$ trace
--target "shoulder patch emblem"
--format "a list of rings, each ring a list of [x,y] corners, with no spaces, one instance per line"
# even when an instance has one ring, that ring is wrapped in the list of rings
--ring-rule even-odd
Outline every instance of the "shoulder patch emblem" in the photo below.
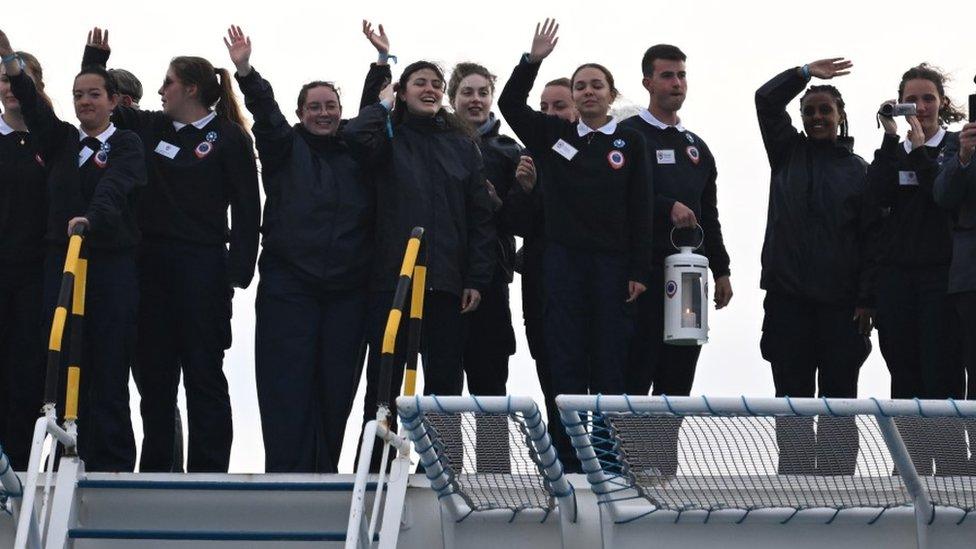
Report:
[[[692,162],[697,165],[700,160],[700,153],[697,147],[693,146],[687,146],[686,151],[687,155]]]
[[[107,166],[108,158],[108,152],[104,148],[94,155],[94,161],[97,167],[101,168],[105,168]]]

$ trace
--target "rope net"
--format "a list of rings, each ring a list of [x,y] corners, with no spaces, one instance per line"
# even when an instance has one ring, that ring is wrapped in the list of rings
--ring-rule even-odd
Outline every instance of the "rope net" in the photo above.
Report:
[[[526,419],[522,413],[498,414],[465,412],[461,413],[424,412],[422,426],[431,438],[434,451],[449,477],[450,492],[460,496],[472,511],[507,509],[514,513],[533,508],[550,511],[556,506],[552,489],[545,477],[540,473],[539,458],[530,442],[526,428]]]
[[[747,511],[765,508],[813,509],[888,508],[912,504],[874,416],[833,417],[694,415],[592,412],[577,414],[588,433],[604,478],[593,489],[605,492],[607,501],[646,500],[655,508],[676,511],[734,509]],[[971,511],[976,507],[976,488],[967,449],[966,428],[969,423],[957,418],[902,417],[894,419],[933,503]]]

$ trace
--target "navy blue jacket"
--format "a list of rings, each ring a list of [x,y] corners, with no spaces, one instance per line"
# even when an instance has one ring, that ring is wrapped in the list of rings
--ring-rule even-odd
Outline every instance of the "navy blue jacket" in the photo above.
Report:
[[[814,141],[794,128],[785,107],[806,87],[806,81],[793,68],[776,76],[757,91],[755,98],[760,127],[771,168],[768,214],[762,254],[761,288],[767,290],[820,302],[843,302],[867,306],[872,304],[873,273],[869,247],[872,217],[866,199],[866,162],[852,151],[853,139],[841,138],[835,143]]]
[[[36,149],[33,135],[28,132],[19,132],[6,127],[0,131],[0,264],[9,265],[41,260],[44,253],[43,241],[46,228],[48,203],[46,182],[47,178],[44,161]]]
[[[337,136],[314,136],[298,124],[290,126],[278,106],[269,82],[253,69],[247,76],[236,78],[245,97],[245,105],[254,117],[253,130],[262,168],[262,178],[266,196],[262,228],[265,253],[272,253],[328,289],[346,289],[364,286],[368,282],[375,218],[375,192],[365,177],[365,173],[349,153],[347,145]],[[367,77],[364,96],[376,97],[384,80],[389,78],[389,67],[373,64]]]
[[[949,273],[949,293],[956,293],[976,291],[976,159],[972,159],[964,168],[959,161],[959,144],[957,139],[944,150],[946,160],[934,183],[933,192],[935,202],[940,206],[950,211],[954,217],[952,236],[953,250]]]

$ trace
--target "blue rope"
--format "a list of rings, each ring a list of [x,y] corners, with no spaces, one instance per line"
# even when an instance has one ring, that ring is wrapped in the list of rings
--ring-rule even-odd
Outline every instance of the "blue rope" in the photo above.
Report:
[[[512,399],[512,395],[507,395],[506,408],[506,412],[509,414],[513,413],[512,412],[511,403]],[[538,410],[537,406],[533,403],[532,409],[533,407],[535,414],[538,414]]]
[[[971,510],[966,510],[963,516],[956,524],[956,525],[960,525],[965,521],[969,514],[970,514]]]
[[[789,522],[799,513],[800,509],[794,509],[793,513],[788,517],[779,523],[784,525]]]
[[[625,393],[623,396],[627,405],[629,411],[633,414],[637,415],[637,413],[633,407],[629,396]]]
[[[736,524],[741,524],[744,522],[751,512],[751,509],[746,509],[744,514],[737,522],[736,520]]]
[[[917,406],[919,414],[922,418],[924,418],[928,417],[924,412],[921,404],[921,400],[916,397],[912,400],[914,400]]]
[[[482,414],[486,413],[477,396],[472,395],[471,397],[473,400],[480,413],[482,413]]]
[[[741,395],[740,397],[745,409],[749,414],[753,416],[759,415],[755,413],[750,407],[745,396]]]
[[[881,509],[881,511],[874,518],[867,523],[869,525],[874,525],[890,507],[886,506]]]
[[[949,397],[948,400],[955,410],[958,417],[963,418],[965,417],[962,413],[958,406],[957,402],[953,398]]]
[[[840,513],[841,509],[837,509],[830,519],[824,524],[828,525],[832,523]]]
[[[598,393],[596,396],[596,402],[595,411],[596,415],[601,416],[603,416],[601,409],[601,402],[602,394]]]
[[[712,514],[713,510],[710,506],[707,510],[706,516],[703,522],[703,524],[707,524],[708,523],[710,519],[710,515]]]
[[[706,408],[712,416],[720,416],[714,410],[711,405],[707,397],[708,396],[702,395],[702,398]]]
[[[678,523],[681,517],[683,510],[678,510],[677,513],[676,517],[673,523],[676,524]]]
[[[936,516],[936,505],[932,504],[932,511],[931,516],[927,524],[930,525],[934,523]]]
[[[448,412],[446,411],[436,395],[430,395],[437,406],[441,413],[447,414]]]
[[[661,396],[664,400],[669,411],[672,415],[679,415],[673,408],[673,407],[667,395],[661,395]]]
[[[878,413],[883,417],[890,417],[890,415],[885,412],[882,407],[878,399],[874,397],[871,397],[870,400],[872,400],[875,404],[878,409]]]
[[[834,412],[830,406],[829,402],[826,397],[820,397],[823,402],[827,410],[829,415],[832,417],[838,417],[838,415]]]
[[[788,405],[788,406],[794,415],[802,417],[802,414],[798,413],[794,406],[790,397],[786,396],[785,398]]]

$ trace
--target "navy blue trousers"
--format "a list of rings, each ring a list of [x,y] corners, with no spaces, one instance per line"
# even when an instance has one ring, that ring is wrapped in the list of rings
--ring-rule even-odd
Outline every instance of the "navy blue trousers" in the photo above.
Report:
[[[45,367],[45,338],[43,332],[43,261],[31,261],[19,264],[0,264],[0,444],[15,470],[23,471],[27,469],[34,422],[39,417],[43,399]]]
[[[776,396],[855,398],[860,367],[870,352],[870,341],[858,332],[854,319],[854,303],[821,303],[793,296],[767,291],[764,303],[765,314],[760,345],[763,358],[771,363]],[[852,417],[834,418],[821,416],[814,431],[814,418],[776,418],[780,474],[850,475],[854,472],[858,450],[857,427]]]
[[[182,471],[182,464],[174,461],[175,426],[174,413],[181,373],[186,393],[188,414],[188,472],[227,472],[233,435],[231,408],[226,378],[222,370],[224,352],[231,344],[231,303],[233,292],[226,274],[226,250],[222,245],[212,246],[167,240],[144,240],[140,255],[139,270],[141,298],[136,359],[142,386],[146,388],[140,398],[144,432],[140,470],[144,472]]]
[[[115,252],[89,248],[84,323],[84,333],[79,395],[78,452],[89,471],[121,472],[134,470],[136,457],[135,443],[132,429],[128,387],[130,362],[134,344],[139,298],[135,251]],[[50,249],[45,262],[44,294],[46,326],[49,331],[60,287],[66,251],[62,246]],[[70,324],[69,319],[62,348],[63,365],[67,365]],[[57,401],[63,404],[65,383],[61,383]]]
[[[346,290],[323,290],[320,283],[304,277],[290,265],[265,251],[259,264],[260,276],[256,302],[256,378],[264,441],[266,472],[337,472],[344,432],[358,384],[364,350],[364,334],[368,295],[365,288]]]
[[[545,251],[544,268],[546,295],[544,322],[547,358],[551,374],[550,385],[553,394],[622,394],[626,388],[624,377],[627,365],[628,346],[633,332],[634,305],[627,303],[629,261],[627,255],[579,251],[550,241]],[[568,438],[559,430],[552,429],[552,434],[560,434],[555,440],[560,459],[568,472],[579,472],[580,466]]]

